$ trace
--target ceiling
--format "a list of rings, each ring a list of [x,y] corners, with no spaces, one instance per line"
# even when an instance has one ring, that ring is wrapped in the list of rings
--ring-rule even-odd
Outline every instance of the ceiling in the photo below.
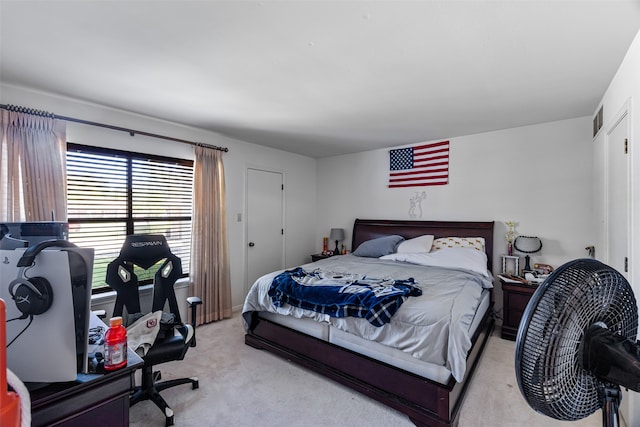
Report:
[[[593,114],[640,26],[640,1],[144,1],[0,1],[0,78],[3,83],[32,88],[221,133],[239,139],[313,157],[324,157],[578,117]]]

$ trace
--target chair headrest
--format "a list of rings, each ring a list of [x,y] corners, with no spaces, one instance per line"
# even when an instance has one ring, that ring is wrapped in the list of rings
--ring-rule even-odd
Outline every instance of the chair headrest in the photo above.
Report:
[[[121,249],[119,257],[120,259],[137,265],[145,269],[148,269],[160,260],[172,256],[171,251],[164,236],[162,235],[142,234],[140,235],[128,235]]]

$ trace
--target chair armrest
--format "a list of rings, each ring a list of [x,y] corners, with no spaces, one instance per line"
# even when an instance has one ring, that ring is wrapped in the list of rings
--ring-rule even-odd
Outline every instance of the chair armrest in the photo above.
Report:
[[[201,298],[195,296],[191,296],[187,298],[187,302],[191,310],[191,325],[193,329],[193,337],[190,346],[195,348],[196,344],[196,338],[195,333],[196,327],[196,323],[197,307],[202,304]]]
[[[187,298],[187,303],[188,301],[189,306],[202,304],[202,302],[201,298],[195,296],[191,296]]]

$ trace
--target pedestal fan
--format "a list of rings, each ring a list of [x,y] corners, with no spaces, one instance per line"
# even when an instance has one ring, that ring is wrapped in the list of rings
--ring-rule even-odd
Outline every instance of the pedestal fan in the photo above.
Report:
[[[638,324],[638,310],[632,289],[626,279],[616,270],[594,259],[578,259],[565,264],[552,273],[537,289],[526,308],[517,335],[515,360],[516,374],[520,391],[529,405],[536,411],[552,418],[569,421],[585,418],[599,409],[603,409],[603,426],[619,425],[619,406],[622,386],[637,392],[640,391],[640,348],[636,340]]]

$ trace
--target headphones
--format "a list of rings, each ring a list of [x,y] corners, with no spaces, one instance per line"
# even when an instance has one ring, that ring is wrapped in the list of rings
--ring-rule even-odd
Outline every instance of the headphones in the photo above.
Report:
[[[22,314],[19,319],[25,319],[30,316],[39,315],[45,313],[51,306],[53,302],[53,291],[52,287],[47,279],[43,277],[36,277],[28,278],[25,274],[26,269],[32,267],[36,257],[43,249],[51,247],[78,247],[74,244],[65,240],[47,240],[30,247],[27,249],[17,263],[17,267],[20,267],[17,278],[10,283],[9,288],[9,292],[18,309]]]

